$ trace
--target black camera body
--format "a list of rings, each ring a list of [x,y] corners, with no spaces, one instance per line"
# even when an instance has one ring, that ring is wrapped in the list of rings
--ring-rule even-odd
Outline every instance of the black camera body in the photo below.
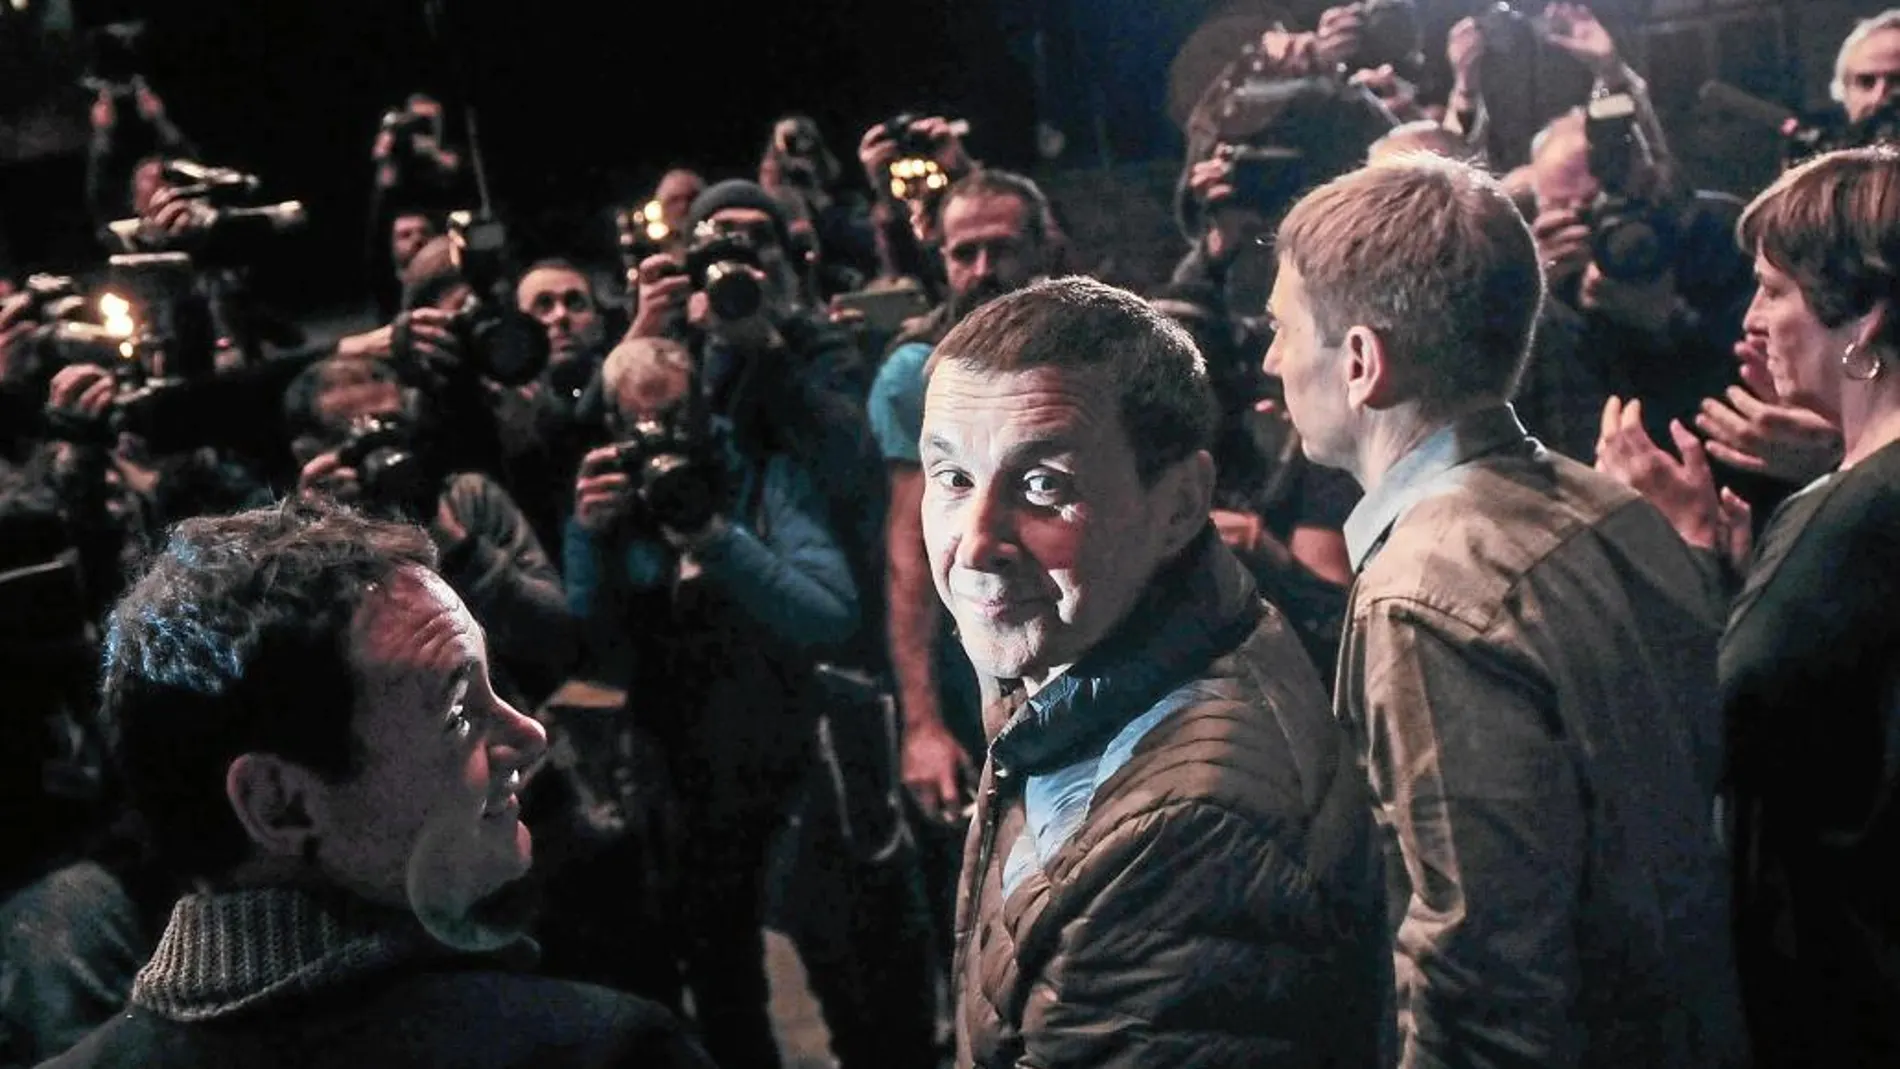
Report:
[[[614,444],[615,456],[604,468],[629,475],[637,499],[646,515],[658,523],[676,531],[693,532],[702,529],[719,510],[721,481],[704,441],[678,420],[644,419],[633,424],[624,439]]]
[[[1353,61],[1354,66],[1367,69],[1388,65],[1400,73],[1414,71],[1423,65],[1420,24],[1414,0],[1363,0],[1360,9],[1362,23],[1360,48]]]
[[[1653,283],[1673,266],[1678,245],[1676,213],[1658,185],[1649,151],[1638,129],[1633,98],[1623,93],[1592,101],[1585,112],[1590,172],[1602,186],[1597,198],[1580,213],[1582,222],[1590,228],[1593,260],[1606,277],[1633,284]]]
[[[695,290],[705,292],[715,314],[721,319],[729,322],[748,318],[758,313],[764,302],[764,288],[751,271],[764,271],[764,262],[754,241],[745,231],[724,228],[709,219],[696,226],[681,270],[690,279]]]
[[[355,470],[364,499],[376,507],[399,510],[411,510],[426,504],[435,488],[423,462],[413,429],[403,420],[381,415],[366,415],[353,420],[346,439],[338,451],[339,464]]]

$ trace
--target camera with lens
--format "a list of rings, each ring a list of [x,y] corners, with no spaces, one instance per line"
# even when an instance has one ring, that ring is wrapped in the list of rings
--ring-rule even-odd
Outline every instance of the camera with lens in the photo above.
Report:
[[[924,116],[905,112],[887,121],[882,128],[896,147],[896,153],[888,167],[887,178],[891,195],[899,201],[916,201],[927,200],[948,190],[950,177],[935,157],[941,145],[939,140],[918,128]],[[968,121],[958,120],[949,125],[948,136],[963,137],[969,135]]]
[[[729,322],[745,319],[758,313],[764,302],[763,286],[753,271],[764,271],[764,265],[755,239],[745,230],[723,226],[713,220],[704,220],[696,226],[680,272],[691,280],[693,288],[706,294],[713,311],[720,319]]]
[[[1360,49],[1352,61],[1354,66],[1367,69],[1388,65],[1398,72],[1414,71],[1423,64],[1420,26],[1414,0],[1366,0],[1360,5],[1361,23]]]
[[[435,482],[428,473],[412,427],[403,419],[382,415],[364,415],[352,421],[347,436],[337,452],[340,465],[355,470],[364,500],[374,505],[402,511],[426,504],[435,491]]]
[[[635,272],[646,259],[676,245],[678,237],[664,218],[662,206],[658,200],[651,200],[643,204],[619,209],[614,214],[617,246],[624,270]]]
[[[46,367],[83,363],[106,367],[122,378],[131,372],[131,326],[128,302],[115,294],[105,294],[96,305],[87,300],[72,277],[38,274],[28,277],[24,288],[27,304],[21,318],[35,320],[40,324],[29,334],[27,343]]]
[[[1675,214],[1658,184],[1653,158],[1638,126],[1634,99],[1627,94],[1613,94],[1591,102],[1585,112],[1590,172],[1602,186],[1599,195],[1580,213],[1583,224],[1590,228],[1593,261],[1606,277],[1638,285],[1654,281],[1672,268],[1677,248]]]
[[[707,456],[702,437],[693,433],[684,419],[652,418],[635,421],[622,440],[614,444],[615,456],[603,469],[627,474],[633,485],[635,497],[647,517],[673,530],[688,532],[701,530],[720,508],[720,487],[715,466]]]
[[[186,252],[199,266],[210,267],[238,266],[252,261],[280,237],[303,230],[308,218],[302,201],[290,200],[273,203],[254,203],[263,183],[255,176],[238,170],[175,159],[163,163],[162,174],[174,197],[199,199],[210,207],[203,222],[176,234],[166,233],[138,218],[113,221],[108,226],[130,252]]]
[[[506,230],[501,221],[468,211],[456,211],[447,218],[451,252],[460,281],[467,289],[447,326],[461,356],[454,366],[426,368],[412,342],[407,311],[395,318],[392,345],[396,358],[412,370],[455,373],[470,372],[504,386],[520,386],[532,381],[546,368],[549,356],[546,331],[537,321],[517,308],[510,297]]]

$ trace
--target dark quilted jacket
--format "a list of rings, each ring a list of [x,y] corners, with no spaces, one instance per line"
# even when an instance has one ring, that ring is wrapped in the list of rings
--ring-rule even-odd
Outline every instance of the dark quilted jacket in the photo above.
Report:
[[[958,912],[959,1065],[984,1067],[1369,1066],[1376,1062],[1388,974],[1377,873],[1363,784],[1312,664],[1278,612],[1258,601],[1246,570],[1209,534],[1164,575],[1120,630],[1032,699],[993,705],[990,752],[965,863]],[[1036,818],[1024,805],[1025,784],[1078,767],[1091,761],[1100,779],[1071,833],[1003,891],[1003,871],[1013,843]],[[1154,721],[1129,751],[1125,728],[1145,716]]]

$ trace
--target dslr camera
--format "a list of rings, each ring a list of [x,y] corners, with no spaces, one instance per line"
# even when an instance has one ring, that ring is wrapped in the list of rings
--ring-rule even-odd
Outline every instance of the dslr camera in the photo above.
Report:
[[[894,143],[897,151],[888,168],[887,178],[891,196],[900,201],[917,201],[929,199],[946,191],[950,183],[950,178],[935,157],[940,144],[938,140],[919,129],[918,125],[924,117],[913,113],[903,113],[883,123],[884,132]],[[949,135],[960,138],[967,136],[970,128],[967,121],[957,120],[950,124]]]
[[[1580,213],[1584,224],[1590,228],[1593,260],[1606,277],[1634,284],[1651,283],[1672,267],[1677,250],[1676,215],[1658,187],[1653,157],[1637,123],[1634,99],[1625,92],[1593,100],[1585,110],[1590,172],[1602,186],[1597,198]]]
[[[649,418],[635,422],[621,441],[615,443],[615,457],[604,469],[629,475],[637,501],[645,515],[671,529],[688,532],[701,530],[720,509],[720,488],[715,464],[707,457],[704,436],[694,433],[689,421],[676,418]]]
[[[204,223],[177,234],[164,233],[140,218],[113,221],[108,226],[129,252],[185,252],[201,267],[238,266],[250,262],[279,237],[301,230],[307,223],[307,212],[299,200],[257,204],[261,181],[254,175],[228,168],[206,165],[192,160],[174,159],[162,164],[162,176],[175,196],[198,199],[212,207]]]
[[[1362,23],[1360,48],[1352,63],[1355,67],[1371,69],[1389,64],[1397,72],[1416,71],[1424,62],[1421,50],[1421,30],[1414,0],[1363,0],[1360,6]]]
[[[364,500],[376,507],[403,512],[427,502],[435,489],[425,466],[412,428],[406,420],[380,415],[364,415],[352,421],[347,436],[337,452],[341,465],[355,470]]]
[[[519,310],[508,296],[507,235],[501,221],[467,211],[456,211],[449,216],[448,227],[454,261],[468,291],[453,313],[449,325],[462,357],[455,368],[430,369],[450,372],[469,371],[505,386],[518,386],[533,381],[545,368],[549,359],[546,331],[537,321]],[[413,371],[426,365],[412,343],[408,312],[395,318],[392,343],[397,358]]]
[[[668,273],[682,273],[692,280],[693,289],[706,293],[714,314],[728,322],[747,318],[758,313],[764,302],[764,288],[752,271],[764,271],[764,263],[755,239],[745,230],[723,226],[712,220],[704,220],[695,227],[683,264]]]

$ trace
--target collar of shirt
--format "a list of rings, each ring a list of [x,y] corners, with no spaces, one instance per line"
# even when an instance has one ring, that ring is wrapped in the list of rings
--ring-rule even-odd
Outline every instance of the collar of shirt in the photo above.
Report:
[[[1361,572],[1399,518],[1431,489],[1439,477],[1474,458],[1529,438],[1509,404],[1472,412],[1440,428],[1417,445],[1388,470],[1376,488],[1366,494],[1343,525],[1343,533],[1354,572]]]

